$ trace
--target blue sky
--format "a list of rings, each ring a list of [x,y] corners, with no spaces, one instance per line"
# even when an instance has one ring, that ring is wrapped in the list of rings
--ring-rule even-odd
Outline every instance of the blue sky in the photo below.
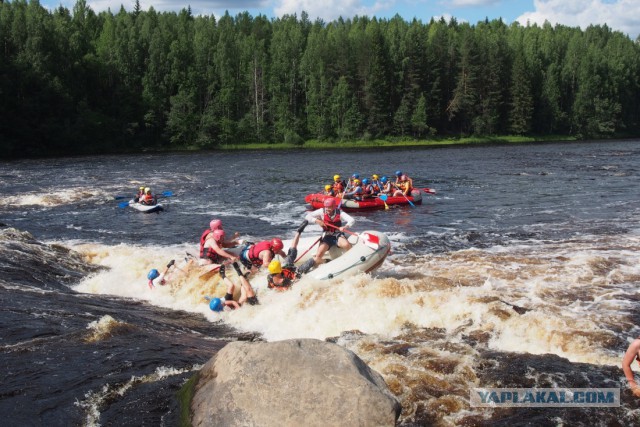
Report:
[[[454,17],[459,21],[473,24],[486,18],[493,19],[502,18],[507,24],[517,21],[524,25],[528,22],[542,24],[546,20],[554,24],[585,28],[592,24],[606,24],[613,29],[623,32],[635,40],[640,32],[640,0],[191,0],[140,0],[141,8],[146,11],[151,5],[158,11],[177,11],[190,5],[194,14],[200,14],[221,16],[227,9],[231,15],[247,10],[254,16],[261,14],[272,17],[296,13],[299,17],[302,10],[307,11],[312,21],[319,17],[327,21],[333,20],[340,16],[347,17],[362,15],[389,18],[397,14],[408,20],[415,18],[427,22],[433,17]],[[97,12],[110,8],[115,14],[123,4],[126,10],[131,10],[135,0],[86,0],[92,9]],[[61,4],[71,9],[76,0],[40,0],[43,7],[54,8]]]

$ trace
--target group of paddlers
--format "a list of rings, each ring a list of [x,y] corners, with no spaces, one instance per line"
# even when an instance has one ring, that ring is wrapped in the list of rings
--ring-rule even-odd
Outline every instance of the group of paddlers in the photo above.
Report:
[[[277,290],[286,290],[303,275],[321,263],[324,255],[330,247],[335,246],[349,250],[351,246],[344,233],[346,228],[352,226],[355,221],[351,216],[341,211],[335,198],[327,198],[324,202],[324,207],[308,214],[303,222],[298,228],[286,254],[283,250],[284,245],[281,239],[275,238],[254,243],[239,240],[239,234],[235,233],[231,239],[227,239],[220,219],[211,220],[208,228],[202,232],[200,238],[199,265],[213,265],[211,272],[217,271],[226,285],[226,293],[224,297],[209,298],[209,307],[215,311],[222,311],[226,307],[233,309],[238,308],[246,302],[253,306],[259,302],[248,278],[262,267],[266,267],[269,273],[267,277],[267,287]],[[301,234],[309,223],[319,224],[325,230],[319,240],[316,255],[297,267],[293,264],[297,259],[297,247]],[[147,276],[149,287],[166,284],[165,276],[172,267],[178,268],[172,259],[162,274],[156,269],[151,270]],[[239,278],[240,294],[238,301],[234,300],[235,283],[226,274],[226,268],[231,263]],[[284,259],[284,264],[276,258],[276,255]],[[232,251],[226,250],[233,247],[241,249]],[[194,260],[188,260],[189,265]]]
[[[342,199],[351,199],[360,201],[384,195],[394,197],[409,196],[413,187],[413,182],[411,178],[400,170],[395,171],[395,180],[390,179],[386,176],[379,177],[377,174],[373,174],[371,179],[367,178],[360,179],[360,175],[356,173],[351,176],[348,181],[343,180],[340,175],[334,175],[332,184],[325,185],[323,194],[328,195]]]
[[[139,203],[143,205],[149,205],[149,206],[157,204],[157,196],[153,195],[151,189],[148,187],[140,186],[138,191],[134,198],[134,202]]]

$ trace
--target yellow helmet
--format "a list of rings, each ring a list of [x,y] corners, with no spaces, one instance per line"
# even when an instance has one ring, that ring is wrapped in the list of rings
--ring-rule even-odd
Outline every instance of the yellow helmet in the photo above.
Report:
[[[358,185],[362,182],[358,179],[354,179],[353,182],[355,185]]]
[[[148,187],[147,186],[144,190],[145,193],[150,193],[151,191],[152,190]]]
[[[334,175],[334,178],[333,176],[334,181],[339,181],[341,177],[339,176],[341,175]]]
[[[144,191],[145,187],[144,186],[140,186],[139,189],[140,191]]]
[[[280,274],[282,271],[282,267],[280,261],[276,260],[272,260],[269,264],[268,267],[268,271],[272,274]]]
[[[332,186],[327,184],[326,186],[325,184],[325,190],[328,191],[332,188]]]
[[[380,177],[376,174],[373,174],[372,177],[374,180],[378,180],[379,178]]]

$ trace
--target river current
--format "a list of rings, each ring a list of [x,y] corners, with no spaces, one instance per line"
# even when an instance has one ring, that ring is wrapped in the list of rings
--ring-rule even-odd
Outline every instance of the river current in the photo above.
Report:
[[[27,160],[0,163],[0,328],[0,356],[6,371],[0,389],[0,411],[19,425],[175,425],[178,416],[175,394],[179,387],[229,340],[276,340],[301,337],[328,339],[351,350],[382,374],[403,407],[400,425],[628,425],[640,422],[640,405],[628,392],[620,364],[629,342],[640,335],[640,140],[355,151],[316,151],[160,154]],[[334,174],[391,175],[398,169],[410,174],[416,187],[435,188],[436,195],[424,195],[422,205],[355,214],[353,231],[378,230],[389,235],[393,252],[374,273],[326,282],[308,281],[283,294],[266,289],[263,273],[252,280],[262,304],[220,314],[210,311],[203,296],[224,294],[217,279],[175,269],[167,286],[148,289],[146,274],[173,259],[185,271],[188,254],[197,254],[197,240],[212,218],[222,219],[226,233],[239,232],[243,239],[291,238],[306,213],[304,196],[330,183]],[[469,407],[469,391],[476,387],[621,387],[622,407],[590,409],[525,408],[493,409]],[[158,214],[144,214],[120,205],[114,196],[131,194],[141,185],[173,194],[161,200],[166,209]],[[309,225],[304,235],[318,235],[321,229]]]

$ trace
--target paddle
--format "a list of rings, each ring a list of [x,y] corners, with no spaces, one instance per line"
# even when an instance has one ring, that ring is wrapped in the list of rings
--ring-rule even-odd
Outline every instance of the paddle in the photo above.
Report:
[[[172,197],[173,195],[174,194],[170,191],[165,191],[162,193],[155,196],[160,197]]]
[[[387,209],[388,211],[389,207],[386,202],[386,201],[388,197],[386,194],[383,194],[378,197],[383,201],[385,208],[386,211]]]
[[[396,184],[393,185],[399,190],[401,190],[403,196],[408,202],[411,206],[415,208],[415,206]]]
[[[421,190],[426,193],[431,194],[436,194],[436,190],[431,188],[422,188]]]
[[[320,241],[321,237],[319,237],[304,253],[297,258],[294,262],[297,262],[309,252],[316,244]]]
[[[126,201],[128,202],[122,202],[118,204],[118,207],[121,208],[126,208],[128,205],[129,207],[130,201]]]

